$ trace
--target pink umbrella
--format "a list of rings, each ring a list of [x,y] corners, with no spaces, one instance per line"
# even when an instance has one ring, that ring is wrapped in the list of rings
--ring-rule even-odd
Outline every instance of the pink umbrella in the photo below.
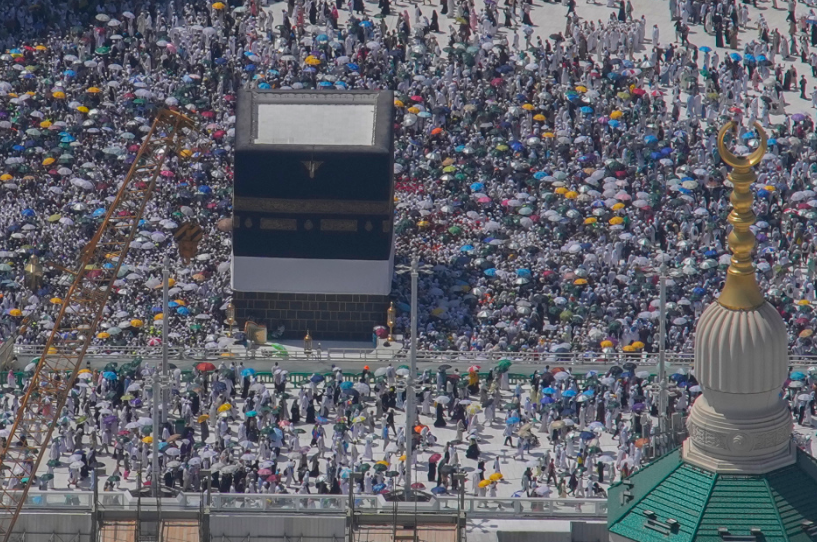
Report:
[[[481,203],[485,204],[486,203],[491,203],[491,201],[492,201],[490,197],[485,196],[478,199],[478,202]]]

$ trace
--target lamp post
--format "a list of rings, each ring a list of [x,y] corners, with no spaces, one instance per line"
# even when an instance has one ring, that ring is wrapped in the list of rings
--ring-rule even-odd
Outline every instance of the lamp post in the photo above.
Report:
[[[308,358],[312,355],[313,340],[308,329],[304,339],[304,355]]]
[[[659,351],[658,368],[659,390],[659,435],[663,438],[667,431],[667,389],[668,385],[666,371],[666,290],[667,268],[666,264],[662,263],[660,268],[659,283]]]
[[[431,265],[421,265],[415,258],[410,267],[398,266],[397,274],[402,274],[410,271],[411,283],[411,295],[410,352],[409,359],[410,363],[409,374],[407,378],[405,407],[406,417],[406,464],[405,497],[407,501],[411,499],[412,471],[413,459],[413,433],[415,410],[415,398],[414,381],[416,377],[417,368],[416,364],[417,342],[418,296],[418,281],[420,273],[431,274]]]
[[[161,373],[163,381],[167,381],[169,368],[168,351],[168,341],[169,293],[169,257],[165,256],[163,264],[163,298],[162,339],[162,350]],[[168,407],[170,396],[170,391],[166,385],[162,391],[162,404],[161,419],[163,424],[167,421],[168,411]],[[154,441],[157,437],[154,434]]]

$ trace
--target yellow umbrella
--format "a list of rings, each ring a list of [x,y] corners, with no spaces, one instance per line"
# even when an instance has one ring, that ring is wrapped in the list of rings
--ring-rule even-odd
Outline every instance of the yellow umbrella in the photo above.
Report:
[[[199,273],[192,275],[193,280],[197,281],[201,281],[205,280],[206,277],[202,274]]]
[[[498,481],[503,479],[504,478],[503,474],[499,472],[495,472],[489,476],[489,480],[494,481]]]
[[[48,120],[47,120],[40,122],[39,126],[42,128],[48,128],[52,126],[52,122]]]
[[[611,112],[610,117],[612,119],[618,119],[622,117],[623,116],[623,112],[618,110]]]
[[[184,149],[179,152],[179,156],[182,158],[188,158],[192,157],[193,153],[190,149]]]
[[[155,315],[154,314],[153,320],[155,321],[159,321],[163,320],[163,313],[159,313]]]
[[[0,181],[9,181],[13,179],[13,176],[7,173],[5,174],[0,175]]]
[[[578,196],[578,192],[574,191],[567,191],[569,192],[565,193],[565,198],[570,199],[576,199]]]
[[[48,355],[53,355],[57,353],[57,349],[53,346],[49,348],[47,352]]]
[[[312,55],[308,55],[305,60],[305,63],[310,66],[317,66],[321,64],[321,60],[316,57]]]
[[[89,108],[85,106],[79,106],[78,108],[77,106],[77,111],[78,111],[82,113],[87,113],[89,112]]]
[[[613,347],[613,342],[608,340],[607,340],[600,342],[600,346],[603,348],[609,348]]]
[[[548,138],[548,139],[556,137],[554,136],[556,135],[552,132],[544,132],[542,135],[543,138]]]
[[[16,309],[12,309],[9,311],[9,315],[13,317],[18,317],[22,316],[22,311],[18,309],[14,308]]]
[[[770,192],[772,192],[776,191],[776,187],[771,185],[768,185],[764,186],[764,189]]]
[[[629,352],[627,353],[635,352],[635,348],[631,345],[627,345],[622,348],[623,353],[624,352]]]
[[[130,325],[136,328],[142,327],[144,324],[144,322],[140,319],[132,319],[130,323],[132,324]]]
[[[46,51],[47,49],[47,47],[41,44],[35,46],[35,50],[40,51]]]
[[[529,103],[526,103],[522,105],[522,107],[524,110],[531,111],[535,109],[535,107],[534,105]]]
[[[806,306],[810,304],[809,300],[805,299],[802,299],[797,302],[797,305],[804,306]]]
[[[218,412],[226,412],[230,410],[231,410],[231,406],[229,403],[225,403],[218,408]]]
[[[110,337],[110,334],[106,332],[101,332],[97,334],[97,338],[102,339],[106,339]]]
[[[62,91],[55,91],[54,93],[53,91],[52,97],[56,99],[64,99],[66,98],[66,94]]]
[[[377,462],[376,463],[376,464],[380,464],[385,466],[388,467],[389,465],[390,464],[386,461],[382,460]]]
[[[590,224],[594,224],[597,222],[597,218],[595,217],[589,217],[584,220],[584,224],[588,225]]]
[[[186,306],[186,302],[184,300],[180,299],[175,299],[174,302],[181,306]]]
[[[101,92],[101,91],[102,90],[97,87],[91,87],[87,89],[88,94],[89,93],[94,94]]]
[[[58,297],[54,297],[50,299],[50,302],[53,304],[62,304],[63,302],[64,301],[60,298]]]
[[[218,10],[220,10],[225,9],[226,5],[224,3],[220,2],[216,2],[212,4],[212,8]]]
[[[150,444],[153,442],[153,437],[151,436],[147,436],[142,439],[142,441],[143,443]]]
[[[538,114],[533,117],[533,120],[541,122],[543,122],[547,119],[546,118],[545,116],[541,114]]]
[[[643,349],[645,346],[645,344],[643,342],[639,341],[634,341],[631,346],[636,349],[639,350]]]
[[[400,100],[394,100],[394,106],[400,108],[404,107],[404,103]]]
[[[567,193],[568,191],[569,190],[565,187],[558,187],[553,191],[557,194],[562,195]]]
[[[423,228],[427,227],[431,224],[427,221],[423,220],[417,223],[417,226]]]
[[[401,455],[399,459],[401,461],[405,461],[407,458],[408,457],[404,454],[405,455]]]
[[[201,423],[209,419],[209,415],[205,414],[198,416],[197,421],[197,423]]]
[[[625,206],[624,204],[619,202],[620,203],[617,203],[612,206],[612,210],[616,211],[619,210],[623,209]]]
[[[582,93],[587,92],[587,88],[584,86],[580,85],[575,87],[575,90]]]
[[[624,219],[621,217],[617,216],[610,219],[609,223],[612,225],[620,225],[624,223]]]
[[[84,368],[80,370],[79,369],[78,374],[92,373],[92,371],[90,369]]]
[[[415,114],[417,114],[421,111],[416,107],[411,107],[406,110],[410,113]]]
[[[484,488],[488,486],[492,483],[491,480],[483,480],[479,482],[479,486],[480,488]]]
[[[587,279],[583,278],[578,278],[574,280],[573,284],[576,285],[587,285],[588,283]]]

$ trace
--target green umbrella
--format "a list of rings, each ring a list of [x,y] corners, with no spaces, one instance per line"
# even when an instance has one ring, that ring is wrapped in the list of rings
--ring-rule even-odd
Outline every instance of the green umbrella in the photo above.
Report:
[[[367,463],[363,463],[363,464],[358,465],[356,469],[358,472],[362,472],[364,473],[371,469],[371,465]]]
[[[373,469],[377,472],[382,472],[387,470],[387,466],[380,463],[378,463],[374,465]]]

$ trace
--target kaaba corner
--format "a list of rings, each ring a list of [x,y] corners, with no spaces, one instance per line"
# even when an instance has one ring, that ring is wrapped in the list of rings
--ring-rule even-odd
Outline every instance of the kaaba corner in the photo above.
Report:
[[[316,339],[370,339],[373,326],[382,323],[388,303],[393,267],[393,152],[393,95],[391,91],[310,91],[246,90],[238,93],[233,214],[233,274],[234,301],[239,322],[250,320],[276,328],[283,324],[289,337],[302,336],[308,329]]]

